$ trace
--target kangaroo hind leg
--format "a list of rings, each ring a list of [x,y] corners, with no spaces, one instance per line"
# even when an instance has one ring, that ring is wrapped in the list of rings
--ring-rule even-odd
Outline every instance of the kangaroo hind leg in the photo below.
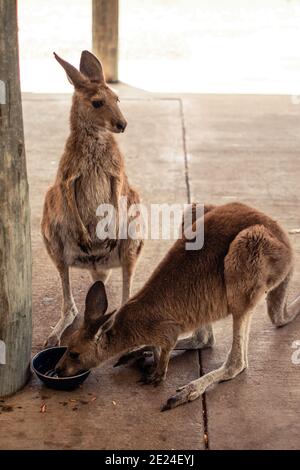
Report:
[[[177,393],[168,399],[167,403],[163,406],[161,411],[165,411],[171,409],[188,402],[193,401],[203,394],[208,387],[213,384],[222,381],[229,380],[235,377],[247,367],[247,357],[246,359],[250,317],[251,313],[246,313],[244,314],[233,318],[233,337],[231,349],[227,359],[221,367],[206,374],[198,379],[191,382],[184,386],[177,389]]]
[[[55,326],[45,343],[45,347],[53,347],[59,345],[61,337],[66,328],[71,325],[74,321],[78,313],[71,290],[69,272],[69,268],[66,264],[61,264],[56,266],[60,276],[62,287],[63,296],[63,300],[61,312],[61,317]]]

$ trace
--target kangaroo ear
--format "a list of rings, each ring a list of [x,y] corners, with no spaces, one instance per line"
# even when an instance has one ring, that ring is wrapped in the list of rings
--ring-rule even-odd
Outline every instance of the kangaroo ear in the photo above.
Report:
[[[81,55],[80,66],[80,72],[90,80],[90,81],[98,83],[105,82],[105,79],[102,64],[93,54],[86,50],[84,50]]]
[[[85,303],[84,322],[84,328],[88,331],[90,335],[94,336],[102,324],[105,317],[105,313],[107,309],[108,305],[107,297],[104,285],[101,281],[96,281],[90,288],[87,294]]]
[[[73,66],[61,58],[54,52],[54,54],[53,52],[55,58],[60,64],[64,69],[67,75],[67,77],[71,84],[73,84],[75,88],[81,88],[85,85],[87,84],[87,80],[85,76],[81,73]]]
[[[103,316],[101,320],[101,323],[95,335],[96,342],[97,341],[98,341],[103,333],[105,333],[111,329],[115,321],[117,310],[115,310]]]

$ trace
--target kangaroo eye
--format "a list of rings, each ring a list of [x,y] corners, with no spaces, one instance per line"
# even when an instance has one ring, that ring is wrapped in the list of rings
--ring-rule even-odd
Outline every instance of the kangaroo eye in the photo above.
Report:
[[[69,357],[74,360],[79,358],[79,355],[81,355],[77,352],[70,351],[69,353]]]
[[[102,100],[94,100],[96,101],[92,101],[92,106],[95,108],[99,108],[103,106],[104,105],[104,101]]]

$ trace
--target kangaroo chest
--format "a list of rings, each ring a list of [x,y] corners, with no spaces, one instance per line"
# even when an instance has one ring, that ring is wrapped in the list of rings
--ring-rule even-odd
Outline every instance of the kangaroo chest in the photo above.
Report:
[[[83,218],[90,214],[96,216],[96,210],[100,204],[107,204],[114,203],[114,189],[118,184],[118,179],[111,174],[105,172],[99,168],[97,172],[95,170],[81,176],[76,184],[76,202]]]

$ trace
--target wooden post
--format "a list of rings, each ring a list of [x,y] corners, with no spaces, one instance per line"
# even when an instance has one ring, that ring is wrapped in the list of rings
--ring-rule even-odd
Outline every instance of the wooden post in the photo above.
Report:
[[[119,6],[119,0],[93,0],[92,5],[92,36],[93,52],[101,61],[103,65],[106,79],[107,82],[118,82],[118,28]]]
[[[16,0],[0,0],[0,396],[10,395],[20,389],[27,381],[29,374],[29,367],[31,352],[31,257],[30,234],[30,217],[23,130],[22,110],[19,75],[18,38]]]

